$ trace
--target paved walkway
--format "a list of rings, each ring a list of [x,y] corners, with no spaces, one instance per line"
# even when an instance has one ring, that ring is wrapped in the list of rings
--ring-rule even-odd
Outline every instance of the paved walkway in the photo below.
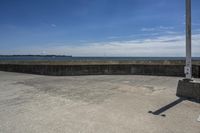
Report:
[[[175,94],[178,80],[182,78],[172,77],[146,76],[113,76],[115,75],[109,76],[65,76],[61,77],[51,76],[43,76],[27,74],[0,72],[0,132],[3,133],[200,133],[200,124],[197,120],[200,113],[200,104],[176,98]]]

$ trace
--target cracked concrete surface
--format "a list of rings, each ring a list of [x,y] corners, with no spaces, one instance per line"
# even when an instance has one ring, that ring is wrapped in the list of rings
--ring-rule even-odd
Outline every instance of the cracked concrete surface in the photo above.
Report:
[[[200,104],[188,101],[184,101],[163,113],[167,116],[166,117],[158,116],[148,113],[149,110],[154,111],[178,99],[175,95],[178,80],[182,78],[172,77],[146,76],[126,75],[117,75],[85,76],[65,76],[61,77],[57,76],[46,76],[4,72],[0,72],[0,132],[5,133],[42,133],[46,132],[51,133],[123,133],[194,133],[200,133],[200,124],[197,120],[200,113]]]

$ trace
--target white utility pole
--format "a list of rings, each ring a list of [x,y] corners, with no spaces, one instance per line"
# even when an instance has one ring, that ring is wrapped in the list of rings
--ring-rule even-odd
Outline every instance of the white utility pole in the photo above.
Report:
[[[191,52],[192,54],[191,49],[191,0],[186,0],[186,62],[185,71],[186,79],[191,79],[192,77],[192,56]]]

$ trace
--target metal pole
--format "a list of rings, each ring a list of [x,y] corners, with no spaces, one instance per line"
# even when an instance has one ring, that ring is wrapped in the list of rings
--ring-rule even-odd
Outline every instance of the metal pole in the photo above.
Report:
[[[191,0],[186,0],[186,62],[185,71],[186,79],[191,79],[192,77],[192,62],[191,47]]]

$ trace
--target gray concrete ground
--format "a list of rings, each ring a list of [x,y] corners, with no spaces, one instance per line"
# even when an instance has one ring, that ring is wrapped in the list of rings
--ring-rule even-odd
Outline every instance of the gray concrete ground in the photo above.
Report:
[[[184,101],[162,113],[166,115],[165,117],[148,113],[148,111],[154,111],[178,99],[175,95],[178,80],[182,78],[172,77],[146,76],[127,76],[121,75],[103,76],[66,76],[62,77],[50,76],[43,76],[27,74],[0,72],[0,133],[200,133],[200,124],[197,120],[200,113],[200,104],[188,101]]]

